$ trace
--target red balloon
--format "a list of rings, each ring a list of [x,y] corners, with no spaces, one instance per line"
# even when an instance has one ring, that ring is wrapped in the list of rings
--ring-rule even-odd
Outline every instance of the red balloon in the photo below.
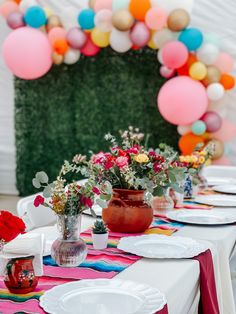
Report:
[[[83,55],[88,56],[94,56],[99,53],[101,49],[93,43],[89,35],[88,38],[88,39],[84,46],[82,47],[80,51]]]

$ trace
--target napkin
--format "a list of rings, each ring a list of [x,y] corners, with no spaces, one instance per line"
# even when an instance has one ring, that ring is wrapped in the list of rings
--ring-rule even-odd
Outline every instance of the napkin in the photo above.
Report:
[[[3,250],[0,254],[0,275],[4,275],[6,265],[9,259],[16,258],[31,256],[34,256],[33,263],[34,270],[36,276],[43,276],[43,261],[44,239],[44,235],[35,233],[33,234],[29,234],[25,233],[27,234],[20,235],[16,238],[4,246]]]
[[[162,310],[156,312],[155,314],[168,314],[168,308],[167,303]]]
[[[203,209],[208,210],[213,208],[213,206],[204,204],[200,204],[190,200],[188,201],[184,201],[184,203],[180,205],[175,205],[175,209],[184,209],[182,208],[189,209]]]

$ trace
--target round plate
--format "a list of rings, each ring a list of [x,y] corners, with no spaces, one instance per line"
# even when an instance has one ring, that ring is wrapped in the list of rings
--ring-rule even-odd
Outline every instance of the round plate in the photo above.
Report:
[[[152,235],[147,235],[128,237],[121,238],[121,239],[118,245],[118,248],[124,251],[144,257],[151,258],[190,258],[200,254],[208,248],[206,246],[190,238],[182,237],[173,237],[162,235]]]
[[[216,186],[212,187],[213,190],[220,193],[231,194],[236,194],[236,185],[218,185],[220,186]]]
[[[193,224],[208,225],[218,225],[231,224],[235,222],[236,222],[236,214],[232,214],[229,212],[217,210],[177,210],[175,211],[169,212],[166,216],[170,219],[175,221]]]
[[[77,314],[93,314],[98,313],[111,314],[151,314],[163,309],[166,303],[165,296],[157,289],[155,289],[145,284],[142,284],[135,282],[116,279],[97,279],[93,280],[84,280],[72,282],[57,286],[46,292],[40,299],[40,305],[47,313],[56,314],[71,314],[75,313],[75,309]]]
[[[205,177],[209,186],[223,185],[236,184],[236,179],[227,177],[212,177],[208,176],[210,177]]]
[[[235,196],[223,195],[200,195],[195,197],[194,201],[198,203],[203,204],[219,207],[236,207],[236,198]]]

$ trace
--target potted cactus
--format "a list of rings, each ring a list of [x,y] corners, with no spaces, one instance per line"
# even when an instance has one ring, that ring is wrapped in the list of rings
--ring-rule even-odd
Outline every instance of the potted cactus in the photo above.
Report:
[[[94,249],[103,249],[107,247],[108,239],[108,230],[106,226],[103,221],[104,220],[96,220],[93,227],[92,228],[92,233],[93,245]]]

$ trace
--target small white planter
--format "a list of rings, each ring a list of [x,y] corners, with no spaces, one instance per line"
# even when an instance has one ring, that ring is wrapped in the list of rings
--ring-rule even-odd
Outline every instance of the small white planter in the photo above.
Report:
[[[107,248],[108,238],[108,233],[102,234],[96,234],[92,233],[92,235],[93,245],[94,249],[103,249]]]

